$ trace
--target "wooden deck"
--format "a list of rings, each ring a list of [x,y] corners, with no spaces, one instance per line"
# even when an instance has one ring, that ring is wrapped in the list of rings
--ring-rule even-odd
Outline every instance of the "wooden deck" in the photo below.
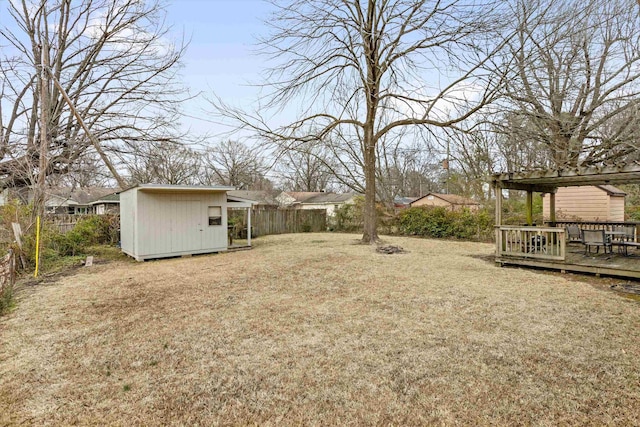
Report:
[[[556,270],[563,272],[573,272],[595,274],[597,277],[601,275],[640,279],[640,249],[628,249],[629,256],[625,256],[618,253],[617,249],[614,245],[613,253],[603,253],[602,249],[597,253],[585,254],[584,246],[580,243],[566,244],[565,260],[560,260],[538,259],[528,257],[512,256],[502,256],[496,257],[496,264],[503,266],[508,265],[533,267]]]

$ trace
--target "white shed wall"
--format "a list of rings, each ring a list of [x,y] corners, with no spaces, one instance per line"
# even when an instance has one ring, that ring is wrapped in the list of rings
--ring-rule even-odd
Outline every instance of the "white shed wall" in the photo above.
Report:
[[[136,256],[136,250],[135,241],[136,235],[135,231],[136,213],[136,191],[131,190],[120,193],[120,242],[122,251],[131,256]]]
[[[121,224],[122,236],[122,250],[138,260],[180,255],[224,251],[227,250],[227,223],[226,192],[174,191],[156,191],[135,188],[121,194],[121,213],[129,217],[133,224]],[[221,207],[222,216],[220,225],[209,225],[208,208],[211,206]],[[135,194],[135,212],[129,212],[123,207],[129,204],[127,197],[131,193]],[[133,245],[125,244],[125,233],[133,235]]]

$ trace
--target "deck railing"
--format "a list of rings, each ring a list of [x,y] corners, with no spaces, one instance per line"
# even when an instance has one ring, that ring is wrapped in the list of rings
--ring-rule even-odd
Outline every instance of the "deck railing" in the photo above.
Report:
[[[497,229],[497,252],[499,256],[509,256],[547,260],[565,260],[566,249],[565,244],[565,228],[549,227],[511,226],[499,226]]]
[[[640,222],[634,221],[610,221],[606,222],[602,221],[582,221],[560,220],[555,222],[555,226],[563,228],[570,225],[574,225],[582,229],[590,229],[611,231],[620,226],[635,226],[635,235],[633,241],[637,242],[640,241],[639,237],[640,229]]]

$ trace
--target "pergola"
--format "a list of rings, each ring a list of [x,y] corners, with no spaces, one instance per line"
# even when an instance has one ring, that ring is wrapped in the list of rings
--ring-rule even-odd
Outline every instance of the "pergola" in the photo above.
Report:
[[[640,163],[612,166],[590,167],[555,170],[542,170],[492,174],[490,181],[495,193],[496,263],[500,265],[513,265],[553,269],[564,272],[569,271],[620,276],[640,279],[640,264],[637,257],[631,257],[609,254],[603,257],[587,256],[581,248],[567,248],[565,228],[557,226],[556,215],[555,193],[559,187],[568,187],[596,185],[640,183]],[[526,191],[527,226],[502,225],[502,189]],[[533,227],[533,192],[549,193],[550,221],[547,227]],[[605,222],[580,222],[580,227],[588,229],[601,229],[611,232],[616,224]]]
[[[555,194],[558,187],[564,187],[608,184],[613,185],[635,183],[640,183],[640,164],[626,164],[624,165],[566,169],[558,170],[549,170],[514,172],[492,174],[491,183],[495,191],[496,207],[496,225],[501,225],[502,221],[501,215],[502,207],[502,189],[522,190],[527,192],[527,200],[526,204],[528,225],[532,225],[533,192],[550,193],[550,222],[555,224]]]

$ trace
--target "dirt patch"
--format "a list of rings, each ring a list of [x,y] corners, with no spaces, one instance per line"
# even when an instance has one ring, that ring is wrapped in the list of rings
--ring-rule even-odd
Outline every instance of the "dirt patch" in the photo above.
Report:
[[[394,254],[399,254],[406,253],[406,252],[402,247],[393,245],[387,245],[385,246],[379,246],[376,248],[376,252],[389,255]]]
[[[18,296],[18,308],[0,321],[0,424],[65,425],[166,425],[326,424],[465,425],[633,425],[640,416],[640,312],[636,303],[594,287],[570,275],[548,274],[521,269],[499,268],[482,260],[494,250],[491,244],[385,237],[389,244],[407,249],[403,256],[380,256],[368,245],[353,245],[354,234],[308,234],[261,237],[252,251],[143,263],[118,262],[81,270],[48,285],[32,286]]]

